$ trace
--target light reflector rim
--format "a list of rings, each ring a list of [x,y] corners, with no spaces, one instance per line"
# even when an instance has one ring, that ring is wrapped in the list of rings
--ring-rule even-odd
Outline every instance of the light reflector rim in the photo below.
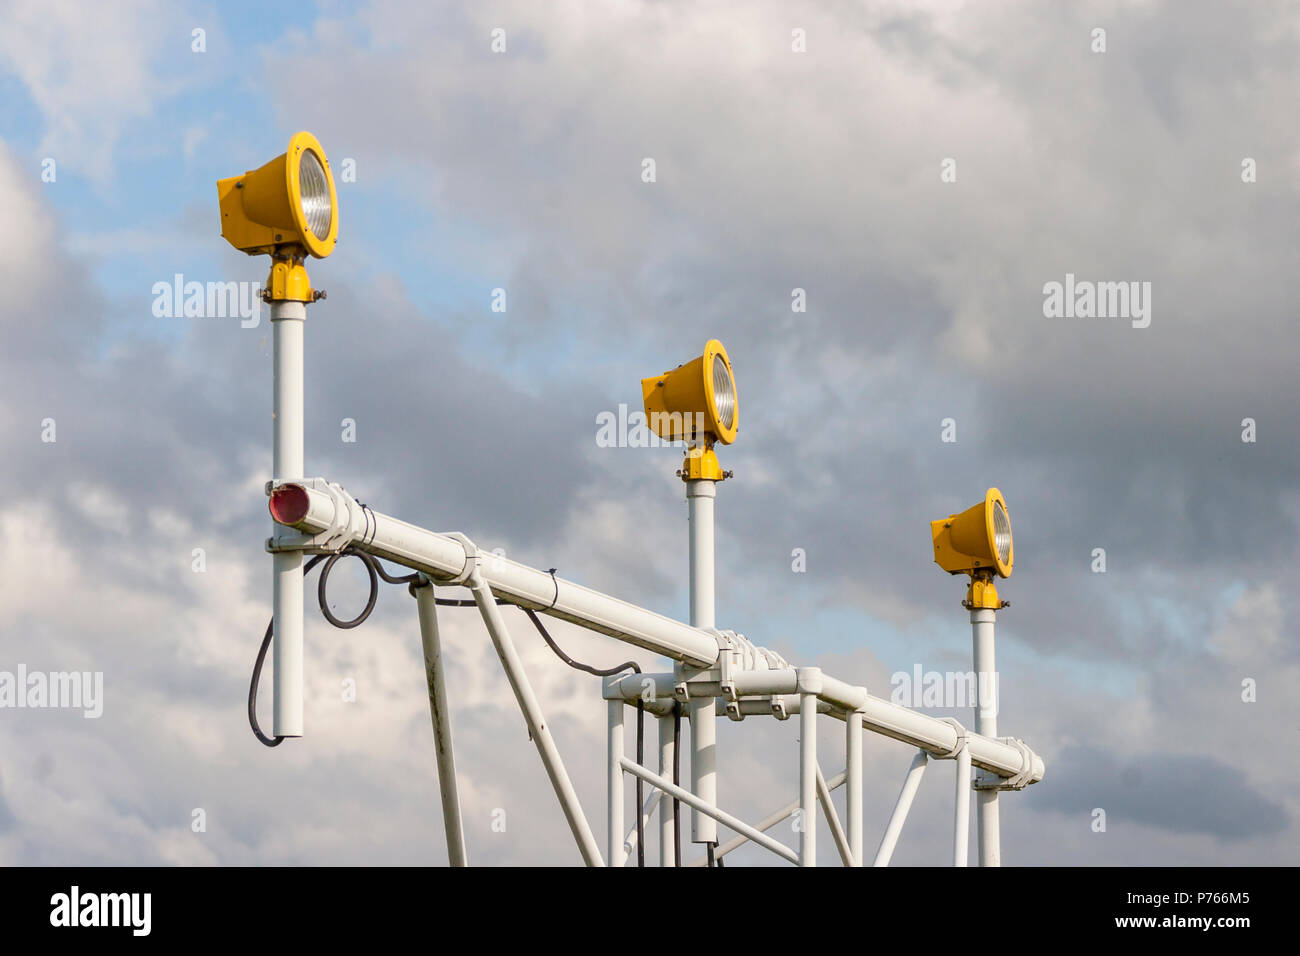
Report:
[[[291,138],[286,154],[285,164],[289,203],[296,227],[309,254],[317,258],[324,258],[333,251],[337,239],[338,225],[338,203],[336,185],[325,151],[317,138],[309,132],[300,131]],[[323,239],[314,234],[306,218],[301,195],[301,155],[304,150],[310,150],[320,163],[324,172],[329,194],[330,212],[330,222],[327,234]]]
[[[708,414],[715,438],[724,444],[734,443],[738,431],[739,421],[739,394],[734,369],[725,348],[719,340],[713,338],[706,344],[702,359],[700,373],[703,379]],[[714,363],[717,358],[721,358],[730,381],[732,398],[731,421],[729,425],[720,420],[718,398],[714,386]]]
[[[985,512],[989,552],[998,575],[1005,578],[1011,575],[1014,565],[1014,538],[1009,513],[1005,499],[1000,490],[995,487],[989,489],[986,495]],[[1007,553],[1004,559],[998,547],[998,532],[996,516],[1000,508],[1006,524]]]

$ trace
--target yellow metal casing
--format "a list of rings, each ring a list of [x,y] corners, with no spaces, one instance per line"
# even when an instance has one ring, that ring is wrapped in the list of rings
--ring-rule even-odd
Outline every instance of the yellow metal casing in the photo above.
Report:
[[[935,561],[945,570],[953,574],[986,571],[1005,578],[1011,575],[1014,563],[1014,549],[1009,516],[1004,497],[997,488],[989,488],[983,501],[960,513],[931,522]],[[1004,538],[1005,548],[999,550],[999,537]]]
[[[729,445],[737,437],[739,421],[739,404],[734,375],[729,358],[721,342],[713,338],[707,343],[701,355],[669,372],[642,380],[644,408],[650,428],[663,439],[671,441],[681,440],[711,446],[715,440]],[[720,406],[715,384],[715,364],[720,360],[735,396],[728,423]]]
[[[222,236],[234,246],[250,255],[265,254],[279,255],[297,249],[317,258],[324,258],[332,252],[336,243],[338,227],[338,208],[336,187],[323,147],[313,135],[307,132],[298,132],[292,137],[286,152],[260,167],[243,175],[219,180],[217,184],[222,220]],[[305,152],[310,152],[320,164],[328,188],[330,205],[329,224],[324,236],[317,235],[309,225],[302,204],[302,165]]]

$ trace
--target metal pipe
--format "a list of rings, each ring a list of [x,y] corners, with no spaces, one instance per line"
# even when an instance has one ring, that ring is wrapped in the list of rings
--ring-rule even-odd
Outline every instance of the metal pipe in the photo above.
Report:
[[[680,622],[509,559],[495,557],[480,568],[480,576],[497,597],[641,647],[695,667],[710,667],[718,657],[717,638]],[[363,511],[354,498],[350,512],[338,517],[347,523],[352,546],[376,556],[421,571],[441,582],[464,574],[471,556],[465,542],[446,534],[425,530],[368,508]],[[304,494],[302,516],[286,525],[315,535],[328,529],[335,520],[335,500],[324,491],[293,484],[293,495]]]
[[[800,730],[800,800],[801,818],[799,866],[810,867],[816,865],[816,804],[818,769],[816,747],[817,714],[816,697],[814,693],[805,693],[801,695]]]
[[[689,591],[690,625],[697,628],[715,628],[715,569],[714,506],[716,494],[716,481],[707,479],[685,481],[689,526]],[[691,729],[691,790],[709,805],[717,805],[716,732],[716,712],[712,699],[690,700],[689,713]],[[717,823],[711,816],[695,810],[691,821],[692,842],[714,844],[718,842]]]
[[[585,863],[589,866],[604,866],[597,843],[582,809],[534,692],[524,670],[492,592],[477,567],[472,568],[467,584],[478,607],[546,770]]]
[[[874,868],[888,866],[929,759],[928,754],[923,750],[918,750],[911,764],[873,863]]]
[[[717,821],[792,863],[799,863],[799,855],[788,847],[769,837],[758,829],[719,809],[706,803],[698,796],[625,757],[620,760],[623,768],[694,809],[710,816]]]
[[[974,665],[976,676],[976,704],[975,727],[978,734],[990,738],[997,737],[997,678],[994,636],[996,613],[993,609],[972,608],[970,612]],[[998,799],[998,790],[976,790],[979,866],[1000,867],[1000,833]]]
[[[659,805],[659,846],[661,867],[671,867],[676,866],[674,832],[674,809],[672,801],[663,798]],[[674,717],[671,712],[666,716],[658,718],[659,744],[659,772],[661,776],[671,779],[674,756]],[[661,791],[655,790],[655,795]]]
[[[453,867],[468,866],[459,799],[450,714],[442,664],[435,591],[431,584],[425,583],[415,590],[426,674],[431,718],[435,740],[436,760],[449,863]]]
[[[273,480],[296,480],[304,477],[304,385],[303,356],[306,307],[302,301],[272,301],[270,310],[273,344]],[[303,555],[300,551],[273,552],[273,734],[284,737],[300,737],[303,733]]]
[[[862,711],[864,728],[942,757],[952,754],[957,742],[957,732],[949,721],[930,716],[872,695],[865,688],[852,686],[823,674],[823,687],[819,694],[818,711],[844,721],[849,712]],[[781,696],[787,699],[788,713],[798,713],[798,681],[796,668],[744,671],[731,677],[740,696]],[[974,766],[1007,778],[1021,772],[1024,759],[1020,750],[1000,740],[972,733],[966,738]],[[606,686],[607,692],[631,701],[640,693],[639,680],[653,680],[656,694],[670,694],[674,676],[666,672],[627,676]],[[721,692],[718,682],[692,681],[688,686],[693,699],[697,694],[712,698]],[[766,701],[741,700],[741,713],[759,714],[768,712]],[[1046,772],[1041,756],[1032,754],[1032,782],[1040,781]]]
[[[846,715],[846,806],[848,821],[848,843],[853,867],[863,866],[863,806],[862,711],[852,711]]]
[[[971,767],[969,751],[964,746],[955,759],[956,783],[955,808],[954,865],[958,867],[966,867],[968,863],[968,848],[970,817],[969,809],[971,786]]]
[[[626,861],[624,854],[624,775],[619,763],[624,755],[624,701],[612,700],[607,703],[608,718],[607,729],[607,792],[608,810],[607,843],[608,865],[612,867],[623,866]]]

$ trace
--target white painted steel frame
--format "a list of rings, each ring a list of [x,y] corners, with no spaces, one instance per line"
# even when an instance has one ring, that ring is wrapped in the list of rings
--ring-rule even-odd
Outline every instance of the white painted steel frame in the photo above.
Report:
[[[873,863],[879,867],[889,862],[930,755],[955,758],[958,794],[954,835],[954,863],[963,864],[966,838],[971,767],[999,777],[1025,776],[1032,783],[1044,776],[1043,761],[1029,750],[995,737],[994,703],[982,695],[977,702],[977,732],[961,735],[953,723],[902,707],[808,667],[742,671],[729,676],[736,715],[773,714],[773,706],[800,717],[800,793],[798,801],[755,828],[726,813],[695,789],[699,777],[717,776],[712,751],[696,765],[697,738],[702,743],[724,705],[717,667],[720,638],[714,633],[676,621],[504,558],[480,564],[478,550],[463,536],[431,532],[364,508],[340,491],[303,486],[308,507],[294,528],[315,535],[352,522],[341,541],[381,558],[422,571],[437,584],[464,584],[473,594],[585,862],[592,866],[604,863],[496,603],[498,597],[660,653],[678,662],[674,672],[609,678],[603,686],[609,712],[607,852],[611,865],[623,865],[635,841],[625,834],[623,771],[634,774],[669,796],[659,798],[660,864],[673,866],[673,797],[706,822],[691,833],[715,837],[718,822],[741,835],[717,848],[717,858],[750,840],[801,866],[816,863],[816,807],[821,802],[842,860],[848,865],[862,864],[862,729],[919,747]],[[659,719],[659,774],[628,759],[624,751],[624,708],[641,697],[647,681],[655,696],[645,707]],[[817,715],[824,712],[845,722],[846,771],[832,783],[822,780],[816,759]],[[673,696],[683,681],[692,731],[692,790],[673,784]],[[692,528],[706,527],[699,501],[708,501],[708,551],[692,531],[692,586],[712,600],[712,497],[690,495]],[[455,850],[451,825],[459,825],[453,761],[438,763],[451,856],[463,858],[463,834]],[[977,674],[992,673],[992,612],[971,612]],[[981,808],[992,805],[992,827],[980,816],[980,862],[997,866],[996,791],[978,791]],[[802,814],[798,852],[763,833],[797,808]],[[428,669],[431,647],[437,656],[436,620],[422,606],[421,622]],[[847,830],[839,826],[828,793],[847,782]],[[438,714],[446,704],[430,678],[430,699],[438,737]],[[298,557],[298,625],[301,629],[301,552],[286,552]],[[712,616],[693,600],[693,615],[711,622]],[[636,809],[649,822],[655,799]],[[987,678],[977,682],[982,694],[993,685]]]

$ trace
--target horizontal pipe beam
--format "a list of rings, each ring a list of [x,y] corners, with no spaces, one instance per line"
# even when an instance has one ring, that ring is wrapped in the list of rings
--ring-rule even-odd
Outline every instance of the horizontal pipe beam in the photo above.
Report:
[[[868,731],[887,736],[941,757],[951,754],[957,745],[957,730],[949,721],[925,714],[872,695],[863,687],[857,687],[823,674],[818,709],[844,721],[847,712],[859,710],[863,713],[863,726]],[[798,713],[798,677],[796,668],[743,671],[731,677],[736,693],[741,696],[742,713],[761,713],[764,705],[754,705],[742,698],[749,696],[779,696],[787,698],[787,713]],[[1023,758],[1019,749],[998,739],[968,732],[967,743],[973,765],[1004,777],[1016,775],[1023,770]],[[622,695],[630,701],[636,698],[647,681],[653,682],[655,694],[671,695],[674,677],[670,674],[632,674],[606,685],[606,695]],[[720,693],[719,682],[694,681],[687,684],[691,696],[714,696]],[[1045,767],[1041,758],[1033,753],[1031,783],[1043,779]]]
[[[705,631],[489,552],[480,562],[480,574],[495,596],[697,667],[710,667],[718,657],[717,640]],[[374,511],[352,500],[342,502],[321,489],[289,482],[273,490],[273,517],[288,527],[314,535],[342,527],[356,549],[425,573],[439,583],[466,573],[470,557],[465,543],[450,535],[429,531]]]
[[[495,596],[697,667],[712,667],[719,655],[717,639],[707,632],[501,556],[480,556],[479,574]],[[272,492],[272,516],[283,525],[311,534],[335,532],[362,551],[426,573],[438,583],[453,583],[470,570],[469,546],[457,536],[429,531],[363,507],[347,493],[335,494],[307,484],[285,483]],[[849,711],[862,711],[864,728],[940,756],[948,756],[957,746],[957,732],[951,723],[871,695],[866,690],[823,674],[817,696],[839,720]],[[1019,749],[999,739],[971,733],[966,740],[974,766],[1006,778],[1022,772],[1024,759]],[[797,695],[800,691],[796,668],[741,671],[731,679],[737,696]],[[672,674],[626,676],[606,695],[637,699],[647,678],[655,681],[655,698],[672,698]],[[721,691],[719,683],[690,684],[691,696],[715,696]],[[1032,753],[1030,782],[1040,781],[1046,772],[1041,758]]]

